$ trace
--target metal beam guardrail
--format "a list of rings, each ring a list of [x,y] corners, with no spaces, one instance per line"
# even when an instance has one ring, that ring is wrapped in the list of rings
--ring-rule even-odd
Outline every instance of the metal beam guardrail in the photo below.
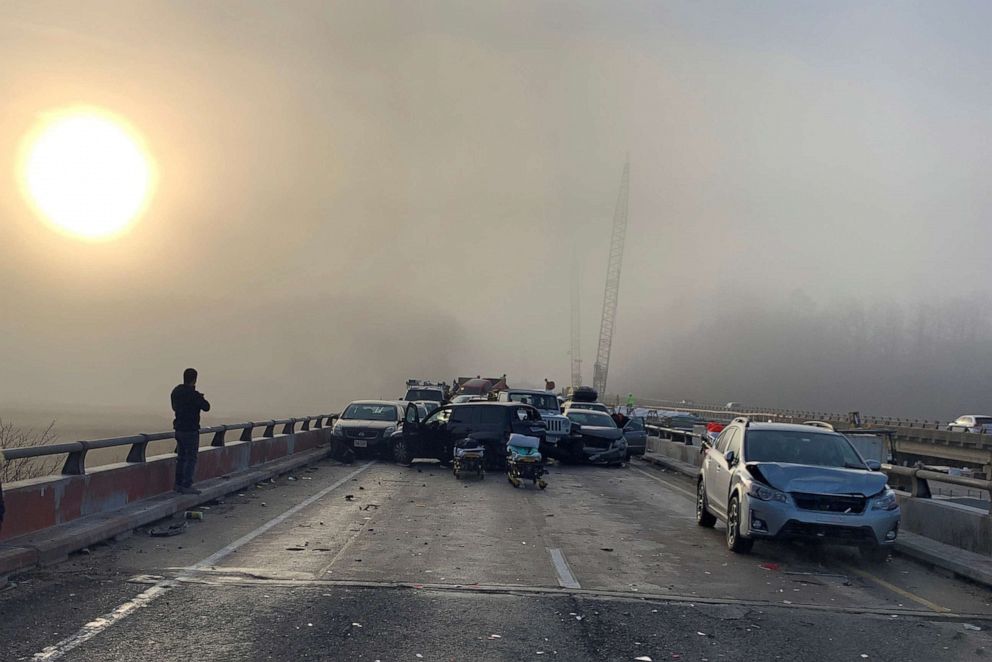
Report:
[[[932,498],[931,492],[928,481],[937,481],[941,483],[983,491],[992,492],[992,481],[961,476],[954,476],[946,473],[923,468],[905,467],[898,465],[882,464],[882,471],[888,475],[909,478],[911,482],[910,495],[917,498]],[[992,516],[992,501],[990,501],[990,508],[989,515]]]
[[[692,441],[694,438],[702,440],[702,435],[696,432],[679,429],[671,428],[649,424],[645,424],[645,427],[652,436],[681,442],[687,445],[694,445]]]
[[[139,433],[135,435],[46,445],[41,446],[0,449],[3,460],[20,460],[57,455],[67,455],[61,474],[66,475],[85,475],[85,456],[89,450],[130,446],[126,463],[145,463],[147,443],[175,438],[175,431],[154,433]],[[226,432],[241,429],[239,441],[250,442],[255,428],[264,428],[262,438],[273,438],[277,426],[283,426],[279,434],[294,434],[297,424],[302,424],[300,431],[306,431],[332,426],[339,414],[321,414],[321,415],[219,425],[199,429],[199,435],[212,434],[211,447],[223,447],[226,443]]]

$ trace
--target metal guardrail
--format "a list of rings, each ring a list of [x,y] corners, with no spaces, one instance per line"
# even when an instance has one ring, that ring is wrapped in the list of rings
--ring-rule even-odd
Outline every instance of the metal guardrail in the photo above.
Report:
[[[90,450],[116,447],[131,446],[125,463],[145,463],[148,442],[175,439],[175,431],[154,433],[140,433],[136,435],[31,447],[0,449],[0,453],[5,460],[18,460],[66,454],[67,458],[61,471],[62,475],[85,475],[85,455]],[[302,424],[300,432],[332,426],[338,415],[332,413],[323,415],[219,425],[200,429],[199,434],[212,434],[211,447],[221,447],[226,445],[226,432],[240,430],[239,442],[251,442],[254,428],[264,428],[262,438],[274,438],[276,426],[282,426],[280,434],[294,434],[297,424]]]
[[[922,468],[906,467],[888,464],[883,464],[882,469],[887,475],[909,478],[911,482],[910,495],[917,498],[933,498],[928,481],[932,480],[951,485],[986,491],[992,494],[992,480],[977,479],[961,476],[954,476],[941,472]],[[992,500],[990,506],[989,513],[992,517]]]

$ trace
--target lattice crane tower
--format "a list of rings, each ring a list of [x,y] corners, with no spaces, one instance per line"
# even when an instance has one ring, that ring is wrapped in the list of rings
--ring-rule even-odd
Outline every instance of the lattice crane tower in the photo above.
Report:
[[[606,397],[607,378],[616,316],[621,272],[628,218],[629,178],[629,159],[624,166],[619,193],[614,216],[603,303],[600,333],[596,360],[594,367],[593,385],[602,399]]]

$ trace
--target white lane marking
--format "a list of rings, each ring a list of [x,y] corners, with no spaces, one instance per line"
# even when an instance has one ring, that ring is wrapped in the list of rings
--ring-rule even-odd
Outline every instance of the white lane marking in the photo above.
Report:
[[[70,651],[94,637],[140,608],[145,607],[177,586],[179,582],[190,579],[191,575],[182,575],[173,580],[162,580],[134,598],[123,603],[110,612],[86,624],[76,633],[34,655],[32,660],[41,661],[57,660]],[[375,464],[373,460],[276,517],[249,533],[188,568],[189,572],[208,568],[238,549],[317,501]]]
[[[687,496],[695,502],[696,495],[688,491],[675,486],[668,482],[660,478],[638,468],[631,467],[629,468],[664,485],[670,489],[681,493]]]
[[[547,548],[558,577],[558,582],[563,588],[576,589],[580,589],[581,587],[571,570],[565,557],[563,552],[558,548]]]

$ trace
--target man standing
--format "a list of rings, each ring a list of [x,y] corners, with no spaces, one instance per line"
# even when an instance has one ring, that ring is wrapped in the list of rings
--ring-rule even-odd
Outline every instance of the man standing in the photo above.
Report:
[[[183,383],[173,389],[171,395],[172,408],[175,413],[174,424],[175,436],[177,443],[177,456],[175,480],[175,491],[184,494],[200,494],[200,491],[192,487],[199,445],[200,411],[210,411],[210,404],[196,388],[198,373],[194,368],[187,368],[183,374]]]
[[[628,415],[632,415],[636,405],[636,402],[633,394],[629,393],[626,400],[627,410]]]

